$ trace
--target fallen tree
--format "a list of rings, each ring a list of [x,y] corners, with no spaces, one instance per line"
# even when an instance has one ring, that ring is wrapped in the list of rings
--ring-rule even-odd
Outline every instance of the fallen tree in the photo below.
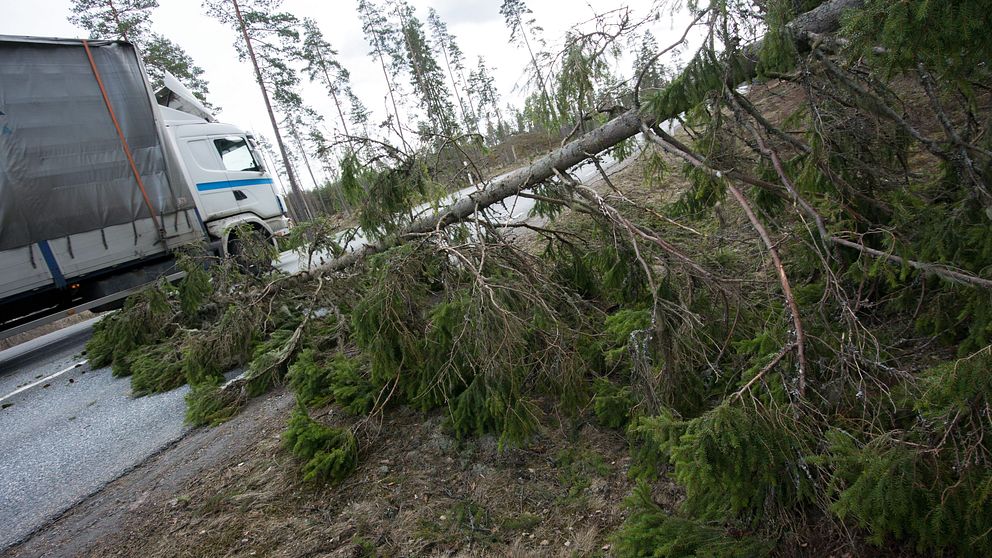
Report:
[[[527,166],[511,172],[489,183],[481,190],[438,212],[419,218],[388,239],[368,244],[362,248],[326,263],[320,269],[331,271],[347,268],[363,258],[390,248],[407,239],[435,231],[466,219],[472,215],[501,201],[553,178],[574,166],[640,133],[642,125],[650,126],[678,116],[702,100],[708,91],[695,91],[695,94],[680,94],[680,101],[667,105],[665,114],[659,115],[637,109],[631,109],[600,127],[553,151]],[[797,17],[789,26],[802,48],[808,48],[810,36],[836,31],[845,10],[860,7],[865,0],[829,0],[816,8]],[[757,76],[757,61],[762,45],[760,41],[742,49],[728,65],[736,68],[734,75],[725,84],[733,88]],[[684,76],[673,81],[669,89],[679,88],[689,93],[685,80],[692,81],[692,76]]]
[[[621,556],[733,555],[801,555],[826,548],[867,556],[866,543],[966,555],[989,553],[990,419],[991,241],[981,192],[991,167],[988,111],[991,76],[985,67],[936,72],[950,58],[938,46],[919,68],[916,53],[900,54],[906,34],[928,42],[917,26],[942,34],[962,21],[951,7],[975,1],[828,2],[793,20],[725,9],[748,3],[726,0],[706,9],[724,10],[706,24],[722,44],[732,45],[734,16],[757,21],[763,40],[719,55],[709,43],[676,79],[621,116],[445,209],[405,224],[389,221],[387,238],[302,276],[215,277],[135,300],[94,338],[134,336],[102,353],[140,386],[193,382],[189,413],[198,424],[224,420],[245,400],[283,382],[292,386],[301,402],[287,435],[297,456],[308,478],[342,483],[373,447],[378,419],[399,404],[444,415],[445,427],[458,438],[493,433],[503,445],[518,444],[553,429],[594,423],[626,430],[632,444],[630,476],[646,483],[615,541]],[[640,132],[655,146],[636,162],[643,175],[612,181],[600,166],[604,188],[578,182],[567,170]],[[360,176],[372,222],[395,213],[374,202],[392,186],[412,191],[424,184],[423,159],[393,168],[369,156]],[[514,243],[484,210],[515,194],[535,199],[548,224],[531,227],[539,242]],[[248,362],[248,375],[225,390],[220,387],[224,370]],[[328,403],[358,418],[325,428]],[[654,502],[650,488],[686,495],[678,504]],[[836,28],[841,10],[854,7],[835,42],[822,33]],[[674,116],[683,125],[680,134],[666,134],[661,123]],[[902,34],[889,41],[875,32],[878,21]],[[140,325],[152,321],[170,324],[153,332]],[[413,197],[394,196],[390,208]],[[201,304],[185,302],[202,290]]]

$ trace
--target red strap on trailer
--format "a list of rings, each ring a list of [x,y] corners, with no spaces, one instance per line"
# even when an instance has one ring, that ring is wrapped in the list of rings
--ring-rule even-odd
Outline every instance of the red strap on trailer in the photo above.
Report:
[[[161,240],[165,240],[164,230],[160,223],[157,215],[145,188],[144,184],[135,162],[133,156],[119,122],[116,116],[87,40],[84,39],[82,42],[94,75],[116,130],[138,186],[152,219]]]

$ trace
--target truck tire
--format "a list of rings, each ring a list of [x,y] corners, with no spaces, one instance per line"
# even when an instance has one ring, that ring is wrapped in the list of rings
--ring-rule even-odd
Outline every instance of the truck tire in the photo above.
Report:
[[[226,245],[226,252],[229,257],[234,259],[240,267],[253,274],[260,274],[272,268],[271,260],[263,261],[258,254],[253,254],[245,245],[245,239],[240,238],[237,230],[232,230],[228,235]],[[269,243],[274,245],[275,239],[263,228],[256,225],[251,225],[249,234],[252,236],[248,243]]]

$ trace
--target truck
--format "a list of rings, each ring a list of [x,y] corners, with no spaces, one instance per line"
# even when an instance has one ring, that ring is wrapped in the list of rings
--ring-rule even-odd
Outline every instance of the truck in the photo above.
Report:
[[[220,256],[237,255],[240,235],[249,234],[270,238],[287,233],[290,222],[253,136],[233,125],[217,122],[206,107],[168,74],[163,89],[153,91],[136,47],[126,41],[117,41],[0,36],[0,332],[8,332],[61,312],[104,307],[163,276],[176,277],[174,252],[190,244],[204,244]]]

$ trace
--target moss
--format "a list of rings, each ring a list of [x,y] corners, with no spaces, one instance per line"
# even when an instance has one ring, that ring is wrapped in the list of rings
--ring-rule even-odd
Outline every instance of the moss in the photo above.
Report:
[[[356,535],[352,537],[351,542],[354,546],[354,548],[351,555],[357,558],[376,558],[380,556],[376,544],[371,540],[361,536]]]
[[[558,481],[566,491],[560,500],[573,509],[583,509],[588,504],[587,491],[592,485],[594,478],[602,478],[609,474],[610,470],[609,466],[600,454],[589,448],[583,447],[575,447],[559,452],[555,457],[554,463],[558,471]]]
[[[485,546],[496,543],[499,539],[494,523],[494,516],[487,507],[474,501],[469,499],[456,502],[448,512],[443,520],[438,523],[423,525],[424,534],[432,533],[428,535],[427,539],[453,545],[464,545],[466,541],[471,541],[474,546],[478,545]]]
[[[503,528],[510,531],[516,531],[529,532],[539,525],[542,521],[541,517],[528,512],[523,512],[504,519],[502,523]]]

